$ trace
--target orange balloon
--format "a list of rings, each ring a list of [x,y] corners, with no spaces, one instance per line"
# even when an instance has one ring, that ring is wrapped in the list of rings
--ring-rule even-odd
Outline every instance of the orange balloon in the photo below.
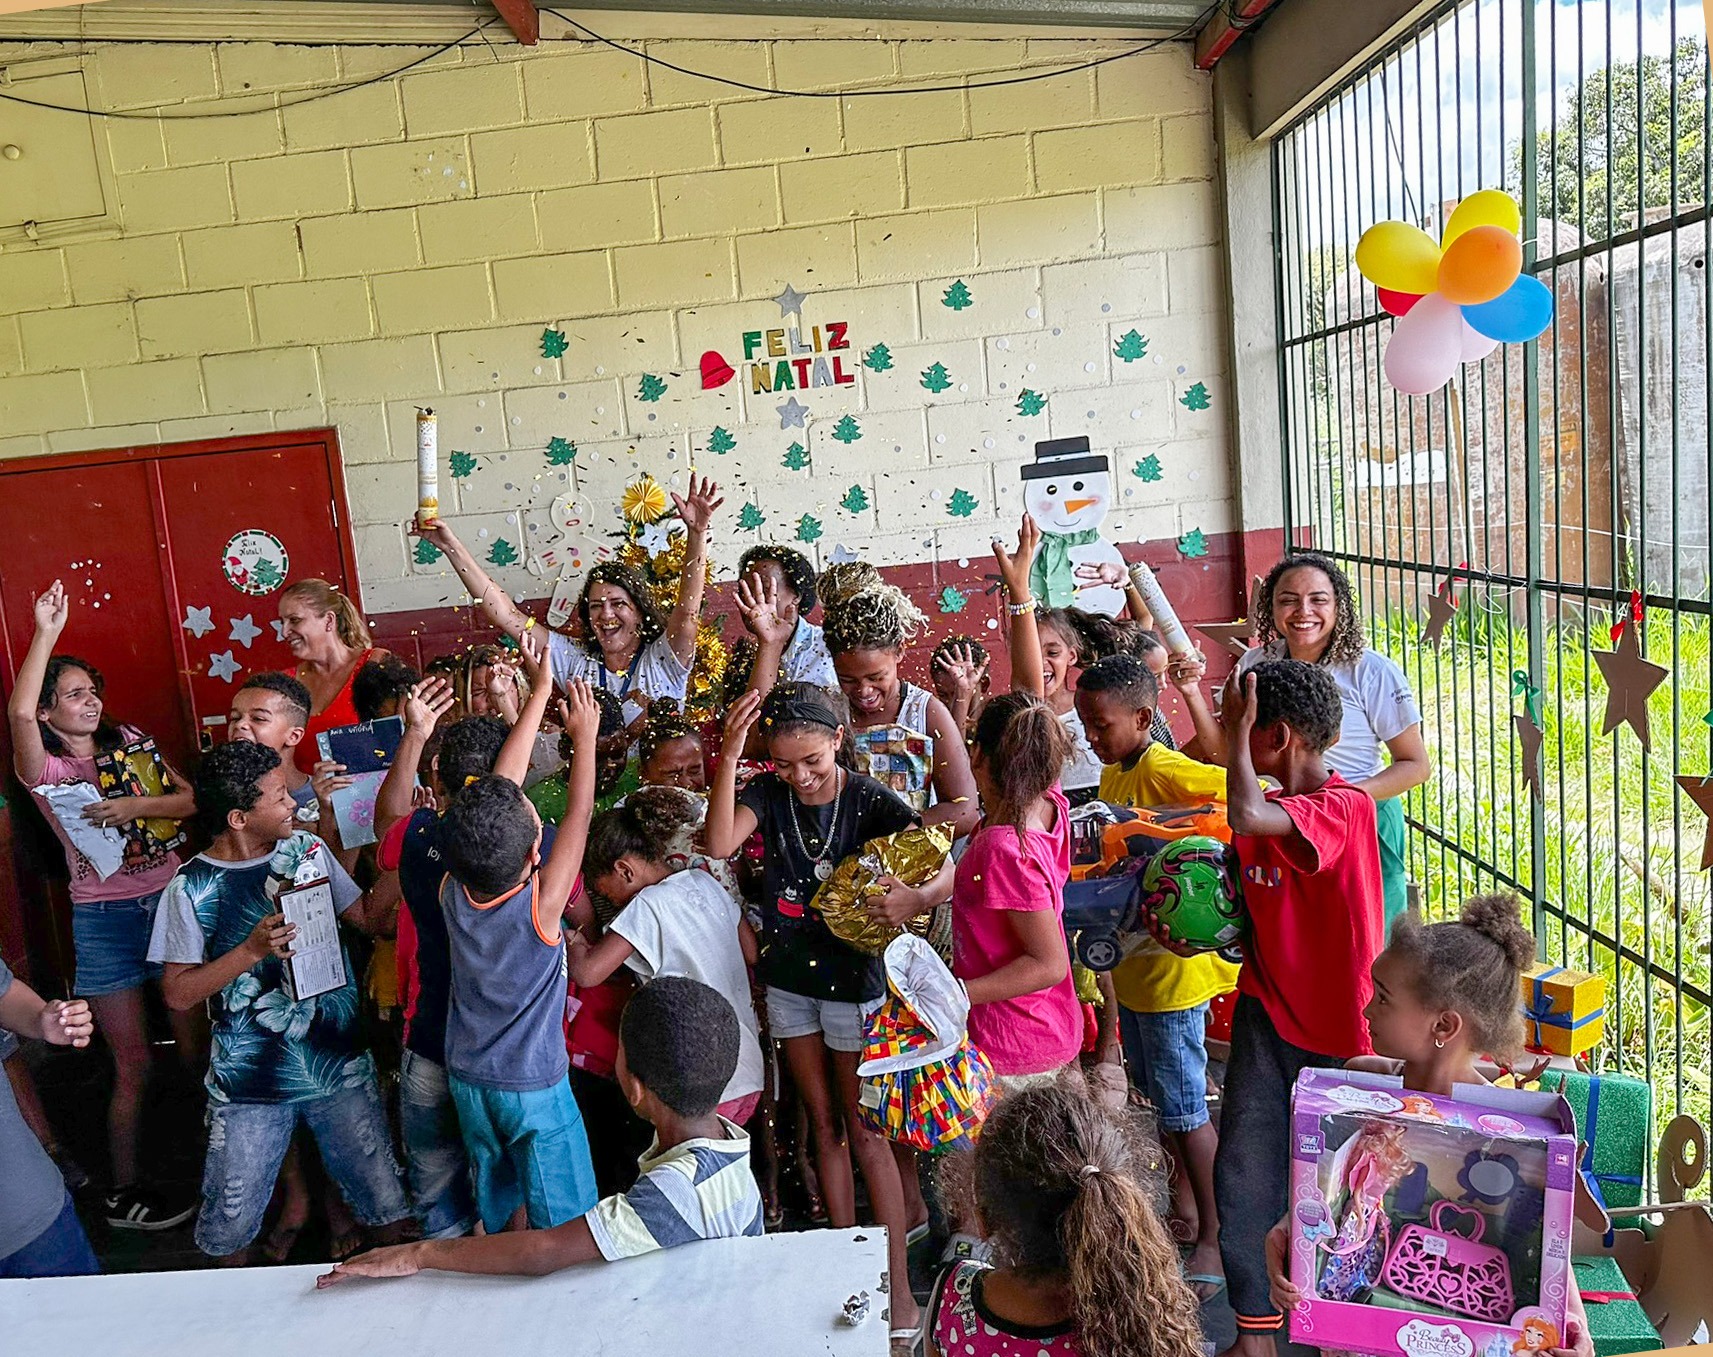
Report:
[[[1463,232],[1445,249],[1438,270],[1439,292],[1457,305],[1474,305],[1489,301],[1503,294],[1518,278],[1522,263],[1521,244],[1515,235],[1496,225],[1482,225]]]

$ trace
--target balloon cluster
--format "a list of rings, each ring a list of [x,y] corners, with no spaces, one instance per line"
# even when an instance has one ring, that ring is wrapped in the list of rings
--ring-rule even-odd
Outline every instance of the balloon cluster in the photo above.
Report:
[[[1462,200],[1449,217],[1439,243],[1417,226],[1394,220],[1376,224],[1362,234],[1354,254],[1358,270],[1376,287],[1381,308],[1399,319],[1384,354],[1384,374],[1394,387],[1410,395],[1427,395],[1443,386],[1463,363],[1480,362],[1501,343],[1523,343],[1540,335],[1552,321],[1554,294],[1536,278],[1522,273],[1521,214],[1514,198],[1498,190],[1482,190]]]

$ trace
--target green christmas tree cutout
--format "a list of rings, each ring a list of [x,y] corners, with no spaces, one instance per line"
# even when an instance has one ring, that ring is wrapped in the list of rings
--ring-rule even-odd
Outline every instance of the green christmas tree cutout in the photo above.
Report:
[[[1178,539],[1178,549],[1181,555],[1189,559],[1205,557],[1208,553],[1208,546],[1203,532],[1199,527],[1192,529]]]
[[[555,436],[549,439],[546,449],[548,465],[562,466],[571,464],[577,452],[576,444],[564,438]]]
[[[798,522],[796,532],[796,539],[805,543],[812,543],[820,538],[823,534],[823,526],[821,521],[805,513]]]
[[[955,489],[948,502],[948,512],[952,517],[969,518],[980,502],[975,496],[963,488]]]
[[[884,343],[877,343],[863,355],[862,365],[877,373],[889,370],[893,367],[893,361],[888,346]]]
[[[441,558],[443,553],[433,542],[425,538],[417,538],[413,552],[413,560],[416,564],[426,566],[432,564]]]
[[[1017,399],[1016,408],[1019,414],[1032,417],[1039,414],[1046,407],[1048,397],[1026,387],[1020,393]]]
[[[859,440],[862,436],[858,422],[851,415],[847,414],[840,418],[833,431],[832,437],[837,440],[847,445]]]
[[[1162,466],[1159,457],[1155,454],[1150,454],[1134,464],[1133,474],[1145,482],[1153,482],[1161,480],[1163,476]]]
[[[947,585],[942,591],[939,598],[939,609],[942,614],[954,614],[963,611],[968,601],[967,596],[955,587]]]
[[[921,373],[920,386],[933,393],[943,392],[952,385],[952,379],[948,371],[942,363],[936,362]]]
[[[1146,356],[1149,341],[1133,328],[1119,338],[1114,350],[1114,356],[1127,363],[1134,362]]]
[[[1188,409],[1194,411],[1203,411],[1211,408],[1211,401],[1209,393],[1204,383],[1198,381],[1188,389],[1180,399],[1180,403]]]
[[[264,557],[257,560],[252,568],[251,577],[255,585],[264,592],[278,588],[286,582],[274,559]]]
[[[866,512],[870,507],[870,502],[866,492],[860,484],[853,484],[849,488],[840,502],[840,507],[849,513],[856,514]]]
[[[758,529],[767,521],[765,516],[754,502],[747,502],[741,507],[738,520],[738,525],[742,530],[751,531]]]
[[[639,383],[637,398],[644,402],[658,402],[667,390],[667,381],[656,374],[648,373],[642,376]]]
[[[973,298],[967,285],[960,279],[947,288],[942,297],[942,305],[957,312],[973,305]]]
[[[787,449],[781,462],[785,468],[795,471],[805,469],[809,464],[810,459],[807,450],[801,443],[793,442]]]
[[[564,355],[568,348],[568,340],[563,331],[549,328],[543,331],[540,342],[542,356],[551,359],[558,358]]]
[[[455,479],[464,479],[469,477],[477,467],[477,460],[475,456],[461,451],[454,451],[450,454],[449,463],[450,475]]]
[[[723,455],[729,452],[737,446],[737,441],[733,435],[722,426],[716,426],[710,433],[707,446],[709,451],[718,454]]]
[[[519,554],[516,548],[507,540],[503,538],[496,538],[486,557],[488,563],[498,566],[509,566],[517,564],[519,560]]]

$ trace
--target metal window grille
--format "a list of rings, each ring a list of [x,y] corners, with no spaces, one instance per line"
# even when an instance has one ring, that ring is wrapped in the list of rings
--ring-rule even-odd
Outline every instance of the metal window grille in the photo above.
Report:
[[[1371,643],[1403,664],[1421,702],[1435,776],[1407,799],[1410,876],[1430,917],[1446,917],[1474,893],[1511,888],[1527,898],[1544,958],[1608,977],[1602,1066],[1651,1079],[1659,1116],[1709,1113],[1710,891],[1700,860],[1708,821],[1676,779],[1710,771],[1709,505],[1713,484],[1713,427],[1709,423],[1709,83],[1705,23],[1700,0],[1458,0],[1439,6],[1278,136],[1273,154],[1287,550],[1325,550],[1350,573]],[[1554,325],[1534,344],[1502,347],[1429,398],[1406,398],[1384,382],[1381,357],[1394,323],[1352,265],[1355,242],[1366,225],[1399,217],[1438,235],[1451,206],[1480,187],[1505,187],[1522,203],[1525,266],[1555,293]],[[1670,672],[1648,702],[1651,748],[1625,726],[1603,733],[1608,689],[1596,662],[1636,591],[1642,601],[1644,654]],[[1541,730],[1540,795],[1530,794],[1519,721],[1535,689]],[[1423,642],[1426,602],[1449,581],[1459,605],[1436,648]]]

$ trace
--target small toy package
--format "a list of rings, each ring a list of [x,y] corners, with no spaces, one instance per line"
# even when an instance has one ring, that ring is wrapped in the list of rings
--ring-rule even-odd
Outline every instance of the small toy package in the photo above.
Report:
[[[1571,1274],[1570,1241],[1577,1156],[1575,1125],[1569,1107],[1558,1095],[1459,1084],[1450,1098],[1404,1091],[1398,1077],[1334,1069],[1304,1071],[1293,1094],[1289,1276],[1306,1297],[1290,1317],[1290,1338],[1326,1349],[1420,1357],[1505,1357],[1560,1346]]]

